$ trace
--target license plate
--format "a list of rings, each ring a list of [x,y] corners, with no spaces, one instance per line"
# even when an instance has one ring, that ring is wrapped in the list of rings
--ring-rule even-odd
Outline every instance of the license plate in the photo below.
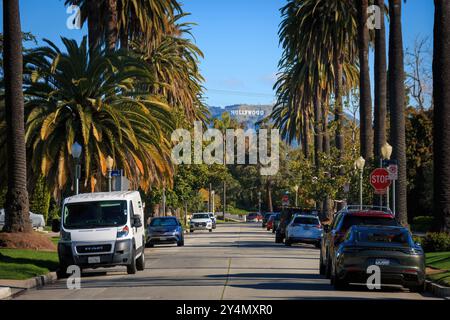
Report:
[[[388,259],[376,259],[375,261],[375,265],[382,266],[390,265],[390,260]]]
[[[95,256],[91,257],[88,257],[88,262],[89,264],[100,263],[100,256]]]
[[[163,241],[167,240],[169,238],[165,237],[160,237],[160,240]]]

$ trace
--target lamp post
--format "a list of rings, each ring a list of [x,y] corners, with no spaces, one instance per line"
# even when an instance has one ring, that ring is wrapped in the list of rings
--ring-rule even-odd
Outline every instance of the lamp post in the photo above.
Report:
[[[295,193],[296,191],[295,198],[295,205],[297,208],[298,204],[298,193],[299,187],[300,186],[296,185],[294,187]]]
[[[381,152],[383,159],[390,160],[392,154],[393,148],[390,144],[386,142],[382,147],[381,150]],[[393,211],[395,215],[395,179],[393,182]],[[389,187],[388,186],[387,193],[387,206],[389,209],[389,195],[390,195],[389,191]]]
[[[365,164],[365,160],[361,155],[355,162],[354,164],[356,169],[358,169],[360,173],[360,208],[362,211],[363,201],[363,172]]]
[[[75,162],[75,194],[79,194],[79,181],[81,174],[81,167],[79,162],[82,151],[82,147],[78,142],[74,142],[71,149],[73,158],[74,158]]]
[[[106,162],[108,173],[108,191],[111,192],[112,190],[112,169],[114,165],[114,159],[110,156],[108,156],[106,160]]]
[[[213,190],[211,191],[212,203],[212,210],[211,210],[214,216],[215,212],[215,191]]]
[[[261,191],[258,191],[258,201],[259,213],[261,213]]]

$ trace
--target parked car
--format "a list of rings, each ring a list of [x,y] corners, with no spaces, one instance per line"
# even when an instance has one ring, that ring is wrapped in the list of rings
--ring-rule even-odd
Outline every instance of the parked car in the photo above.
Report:
[[[216,229],[216,226],[217,222],[216,217],[214,213],[210,212],[209,215],[210,219],[211,217],[212,223],[212,228],[215,229]]]
[[[212,233],[213,226],[212,228],[213,223],[209,215],[209,213],[193,213],[190,222],[190,231],[191,233],[195,231],[196,230],[207,230]]]
[[[40,214],[36,214],[30,211],[30,220],[33,228],[42,228],[46,226],[44,216]],[[5,223],[5,213],[4,209],[0,209],[0,230],[2,229]]]
[[[249,213],[247,216],[246,221],[249,222],[261,222],[263,218],[261,214],[259,213]]]
[[[344,288],[350,283],[366,283],[368,275],[367,270],[368,266],[375,265],[379,267],[381,272],[381,284],[392,284],[401,285],[408,288],[414,292],[420,292],[424,291],[425,276],[425,259],[423,250],[419,244],[414,243],[411,234],[408,229],[403,227],[385,226],[367,226],[359,225],[357,226],[352,226],[347,234],[345,241],[340,245],[333,257],[331,276],[331,281],[336,289]]]
[[[127,267],[127,273],[132,274],[145,269],[145,259],[144,255],[145,239],[143,204],[139,192],[135,191],[127,191],[123,192],[113,192],[80,194],[64,199],[60,229],[60,239],[58,243],[58,254],[60,267],[58,272],[60,277],[66,276],[67,266],[76,265],[85,268],[108,267],[123,265]]]
[[[274,213],[272,212],[267,212],[261,215],[263,216],[262,223],[262,228],[265,228],[267,224],[269,217]]]
[[[272,229],[272,233],[275,233],[279,225],[280,219],[280,215],[281,217],[280,213],[275,213],[274,216],[271,231]]]
[[[320,248],[321,241],[323,234],[323,230],[322,226],[318,217],[313,215],[295,215],[290,223],[287,227],[286,232],[285,245],[290,246],[294,243],[307,243],[314,244],[318,248]]]
[[[273,224],[275,216],[275,214],[271,214],[268,219],[266,225],[266,230],[268,231],[272,229],[273,228]]]
[[[284,207],[281,212],[280,215],[280,220],[275,231],[275,242],[278,243],[282,243],[285,238],[286,229],[289,224],[291,221],[294,215],[298,214],[302,214],[306,211],[302,209],[297,207]]]
[[[320,256],[320,274],[325,275],[329,279],[331,275],[331,259],[334,255],[340,243],[343,242],[345,236],[350,227],[354,225],[373,225],[398,226],[398,225],[392,212],[386,208],[374,208],[371,206],[347,206],[334,215],[331,225],[324,226],[324,233],[322,241]]]
[[[151,221],[147,228],[147,239],[146,243],[148,247],[152,247],[156,244],[160,244],[175,243],[179,246],[184,246],[184,238],[183,231],[180,221],[175,217],[153,217]]]

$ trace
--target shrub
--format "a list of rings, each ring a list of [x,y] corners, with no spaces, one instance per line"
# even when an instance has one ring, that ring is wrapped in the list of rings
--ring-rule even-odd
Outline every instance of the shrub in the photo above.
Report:
[[[422,240],[422,245],[423,249],[427,252],[439,252],[450,251],[450,234],[443,232],[439,233],[427,233],[426,237]]]
[[[432,226],[434,218],[435,217],[429,216],[418,216],[413,218],[413,221],[411,226],[413,231],[420,232],[426,232],[430,230]]]

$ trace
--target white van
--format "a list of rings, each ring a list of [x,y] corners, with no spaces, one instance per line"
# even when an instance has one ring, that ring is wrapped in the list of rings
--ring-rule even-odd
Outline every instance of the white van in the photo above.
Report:
[[[135,191],[127,191],[125,192],[93,193],[76,195],[65,199],[62,209],[60,231],[61,238],[58,244],[58,253],[60,265],[60,276],[64,277],[68,266],[75,265],[84,268],[109,267],[123,265],[127,267],[128,274],[135,274],[137,270],[144,270],[145,266],[144,248],[145,244],[145,233],[143,223],[144,219],[143,204],[139,192]]]

